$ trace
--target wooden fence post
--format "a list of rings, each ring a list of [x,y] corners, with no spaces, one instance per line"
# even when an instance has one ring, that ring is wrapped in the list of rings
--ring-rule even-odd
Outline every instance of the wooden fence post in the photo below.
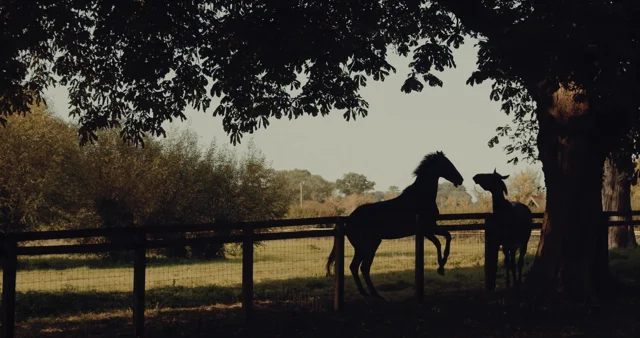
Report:
[[[133,315],[134,333],[136,338],[140,338],[144,336],[145,322],[145,295],[146,273],[146,234],[143,229],[139,229],[135,236],[134,269],[134,286],[133,284],[134,302]]]
[[[253,310],[253,264],[254,262],[253,257],[254,253],[253,242],[253,234],[254,230],[252,224],[246,224],[243,229],[242,266],[242,291],[243,299],[242,306],[244,313],[246,322],[250,322]]]
[[[420,216],[416,213],[416,222],[415,245],[415,293],[416,299],[418,303],[422,303],[424,294],[424,238],[423,229],[420,220]]]
[[[492,216],[487,216],[485,219],[485,257],[484,266],[485,288],[487,291],[491,291],[495,290],[496,282],[496,277],[498,262],[498,255],[499,244],[497,240],[497,234],[492,220]]]
[[[345,245],[344,224],[342,219],[340,219],[336,222],[334,240],[335,252],[334,251],[335,258],[335,267],[336,271],[335,278],[334,301],[334,310],[337,311],[342,310],[344,306],[344,249]]]
[[[16,243],[10,240],[3,234],[2,239],[2,261],[3,275],[2,298],[2,338],[14,338],[15,316],[16,281],[17,269]]]

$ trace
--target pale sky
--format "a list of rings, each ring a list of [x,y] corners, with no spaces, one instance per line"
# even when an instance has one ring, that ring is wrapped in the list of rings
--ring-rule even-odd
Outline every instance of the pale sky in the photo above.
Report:
[[[344,173],[355,172],[363,174],[376,183],[375,189],[385,191],[392,185],[404,188],[413,182],[412,172],[425,154],[438,150],[443,151],[464,177],[464,184],[470,192],[474,185],[472,178],[476,173],[493,171],[494,167],[502,174],[512,174],[530,165],[523,161],[515,167],[509,163],[502,143],[493,148],[488,147],[487,142],[495,133],[495,128],[511,121],[511,117],[500,111],[500,103],[489,99],[491,82],[473,86],[465,85],[466,80],[476,68],[477,50],[472,39],[454,53],[457,68],[445,71],[438,76],[444,83],[442,88],[425,87],[421,93],[404,94],[400,88],[408,73],[410,59],[392,55],[389,62],[398,70],[382,82],[370,80],[360,93],[370,106],[368,116],[347,122],[340,111],[334,111],[327,117],[304,116],[293,120],[270,120],[271,125],[252,134],[245,134],[240,145],[235,146],[239,154],[245,151],[247,142],[251,137],[275,169],[306,169],[331,181],[341,178]],[[175,121],[164,126],[168,133],[176,129],[190,128],[200,136],[201,142],[205,145],[215,138],[218,144],[230,144],[229,138],[223,130],[221,117],[212,117],[213,104],[205,114],[188,108],[186,114],[188,119],[184,122]],[[68,97],[66,87],[55,87],[47,92],[49,106],[62,117],[68,118]],[[539,162],[532,166],[540,169]]]

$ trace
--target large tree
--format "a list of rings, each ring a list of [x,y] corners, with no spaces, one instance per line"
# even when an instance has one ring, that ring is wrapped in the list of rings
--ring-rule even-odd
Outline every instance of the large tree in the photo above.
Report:
[[[638,172],[633,163],[640,156],[639,129],[638,120],[629,122],[627,127],[628,133],[620,143],[610,149],[604,163],[602,189],[602,201],[603,211],[625,213],[625,216],[614,216],[609,219],[616,221],[624,220],[627,224],[608,228],[608,248],[616,248],[635,247],[637,246],[631,214],[631,186],[636,184]],[[515,114],[512,123],[496,128],[497,135],[491,138],[488,143],[491,148],[500,143],[500,139],[506,139],[508,143],[503,148],[508,154],[513,156],[507,161],[516,164],[522,159],[531,163],[538,161],[538,154],[536,146],[537,140],[538,124],[535,114],[524,114],[527,107],[534,113],[534,106],[524,105],[519,114]],[[510,109],[502,109],[509,113]]]
[[[603,163],[611,149],[627,134],[629,124],[637,118],[636,56],[639,26],[634,23],[640,11],[638,1],[572,0],[462,0],[326,1],[286,0],[265,2],[243,0],[175,1],[104,1],[70,0],[47,2],[5,0],[0,8],[3,48],[0,54],[2,113],[27,109],[25,102],[56,81],[69,85],[72,114],[79,117],[83,139],[90,139],[96,129],[123,122],[123,136],[139,142],[142,131],[163,135],[162,121],[181,117],[187,104],[203,110],[211,105],[211,96],[223,96],[213,113],[222,117],[225,129],[236,143],[242,134],[268,125],[270,118],[326,115],[333,109],[343,111],[346,120],[367,114],[367,102],[358,94],[369,78],[382,81],[393,68],[386,60],[390,47],[401,55],[413,54],[412,70],[401,90],[409,92],[443,84],[434,73],[455,65],[450,47],[457,47],[465,35],[479,38],[478,70],[471,75],[470,84],[493,79],[492,99],[504,101],[503,110],[522,116],[531,111],[539,129],[536,138],[547,189],[547,207],[538,253],[528,279],[537,290],[561,288],[571,295],[585,295],[604,288],[608,275],[606,233],[601,216],[602,205],[601,190]]]
[[[632,183],[638,179],[634,170],[632,157],[626,152],[613,152],[605,161],[603,185],[602,187],[603,211],[611,211],[627,213],[628,215],[612,217],[612,220],[623,220],[628,224],[608,228],[608,245],[609,249],[618,248],[636,247],[637,245],[631,214],[632,209],[631,204],[631,189]]]
[[[343,178],[335,180],[335,186],[340,192],[346,196],[354,194],[358,194],[361,195],[375,188],[375,182],[369,181],[365,175],[352,172],[350,172],[343,175]]]
[[[280,172],[287,180],[292,201],[300,199],[303,200],[310,200],[322,203],[333,195],[334,188],[334,184],[326,180],[320,175],[313,175],[310,171],[303,169],[294,169],[292,170],[284,170]]]
[[[521,202],[528,205],[532,200],[536,203],[540,204],[544,199],[544,188],[541,179],[540,172],[528,166],[526,169],[510,175],[506,182],[506,185],[508,189],[509,199],[515,201]]]
[[[87,208],[80,193],[82,184],[79,179],[81,168],[81,159],[77,150],[77,136],[73,127],[42,106],[33,107],[32,113],[26,117],[14,116],[8,118],[9,125],[5,128],[0,127],[0,230],[7,232],[15,232],[59,229],[68,227],[83,217]]]
[[[168,140],[147,140],[145,148],[136,147],[123,143],[114,130],[107,133],[101,133],[99,141],[84,147],[83,179],[85,195],[92,203],[101,220],[98,225],[104,227],[121,227],[135,224],[143,226],[159,226],[227,221],[243,221],[276,219],[284,217],[290,201],[287,191],[287,183],[282,175],[270,167],[264,155],[252,144],[245,155],[239,158],[232,152],[213,143],[204,148],[199,145],[197,135],[191,131],[185,131]],[[191,247],[192,256],[213,258],[223,255],[221,244],[205,244]],[[183,257],[189,254],[186,247],[161,249],[164,254],[175,257]],[[162,233],[153,236],[163,239],[184,237],[186,234]],[[108,254],[114,258],[122,258],[121,254]]]
[[[636,143],[638,136],[631,132],[628,142],[624,142],[620,148],[612,150],[606,158],[603,171],[602,194],[602,201],[603,211],[627,213],[625,216],[614,216],[609,219],[616,221],[625,221],[626,225],[608,227],[608,248],[624,248],[637,246],[631,214],[632,208],[632,185],[636,185],[638,172],[634,168],[633,163],[640,153]],[[499,143],[501,138],[507,139],[509,143],[502,148],[508,153],[514,155],[507,161],[516,164],[523,158],[531,163],[537,161],[536,141],[535,134],[537,130],[537,120],[524,116],[515,116],[513,123],[516,127],[515,131],[510,124],[496,128],[497,134],[489,142],[489,146],[492,147]]]
[[[469,81],[494,80],[492,98],[503,101],[503,110],[518,117],[533,113],[523,128],[537,128],[536,143],[539,158],[542,162],[547,190],[547,204],[541,238],[535,262],[529,274],[528,283],[541,290],[559,287],[571,295],[582,296],[604,289],[609,279],[607,255],[607,232],[601,216],[602,205],[601,194],[604,159],[621,144],[637,116],[635,73],[637,41],[637,31],[631,29],[631,17],[639,11],[636,3],[588,2],[571,1],[555,2],[521,2],[516,6],[508,1],[487,2],[442,1],[470,29],[481,34],[479,69]],[[626,34],[615,40],[610,37],[622,32]]]
[[[472,197],[467,191],[466,187],[463,185],[456,187],[450,182],[446,181],[438,184],[438,191],[437,195],[436,200],[437,205],[440,210],[445,210],[449,213],[454,213],[456,208],[464,208],[469,207],[472,203]]]

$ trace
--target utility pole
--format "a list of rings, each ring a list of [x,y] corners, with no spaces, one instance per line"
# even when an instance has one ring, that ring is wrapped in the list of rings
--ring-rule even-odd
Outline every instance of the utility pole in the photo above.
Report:
[[[300,184],[300,198],[299,196],[300,202],[300,206],[302,206],[303,199],[302,192],[302,187],[303,181],[301,181]]]

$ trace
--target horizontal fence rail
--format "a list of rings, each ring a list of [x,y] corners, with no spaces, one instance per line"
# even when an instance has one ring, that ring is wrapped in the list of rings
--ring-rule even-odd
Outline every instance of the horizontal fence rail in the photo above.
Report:
[[[220,230],[242,230],[248,223],[255,229],[264,229],[294,226],[304,226],[320,224],[335,224],[346,220],[346,216],[273,220],[250,222],[238,222],[226,224],[214,223],[190,224],[177,224],[157,226],[123,227],[119,228],[64,230],[12,233],[4,234],[6,239],[15,242],[20,242],[42,240],[73,239],[96,237],[127,236],[137,235],[141,233],[151,234],[168,233],[181,233],[202,232]],[[484,220],[493,213],[465,213],[461,214],[441,214],[437,220],[441,221]],[[444,225],[448,229],[473,230],[483,230],[474,224]],[[616,216],[620,217],[629,216],[629,213],[613,212],[603,212],[603,216],[611,217]],[[533,213],[533,219],[540,219],[544,218],[544,213]],[[640,210],[631,212],[631,216],[640,216]],[[534,222],[534,227],[541,228],[541,222]],[[615,221],[621,224],[628,224],[623,221]]]
[[[257,242],[277,240],[334,237],[336,265],[334,297],[334,309],[341,310],[344,304],[344,254],[345,244],[344,225],[347,217],[337,216],[331,217],[292,219],[228,223],[181,224],[100,229],[89,229],[11,233],[0,233],[0,252],[3,271],[2,300],[2,337],[14,337],[17,262],[18,256],[31,256],[61,254],[77,254],[100,253],[118,251],[134,251],[133,310],[135,337],[143,337],[144,331],[146,252],[150,249],[193,246],[207,244],[242,243],[242,306],[247,321],[251,317],[253,305],[253,244]],[[452,222],[469,221],[482,221],[474,224],[442,224],[438,226],[452,232],[478,232],[486,236],[486,220],[494,213],[469,213],[465,214],[440,214],[438,221]],[[416,298],[421,301],[424,291],[424,253],[423,236],[416,236],[415,255]],[[93,237],[109,237],[113,242],[94,244],[36,245],[21,245],[36,241],[84,239]],[[489,260],[497,260],[497,254],[492,252],[485,239],[485,270],[486,288],[491,290],[495,283],[495,268],[489,268],[495,264]],[[183,233],[214,232],[214,235],[177,239],[147,239],[148,235],[167,233]],[[334,228],[268,232],[269,229],[315,225],[332,224]],[[633,219],[629,221],[607,220],[607,226],[640,225],[640,220]],[[640,210],[629,213],[613,212],[603,212],[604,217],[627,217],[640,216]],[[541,229],[544,213],[533,213],[533,219],[538,221],[532,224],[532,229]],[[421,227],[416,226],[416,234],[421,235]],[[216,235],[215,232],[222,232],[226,235]]]

